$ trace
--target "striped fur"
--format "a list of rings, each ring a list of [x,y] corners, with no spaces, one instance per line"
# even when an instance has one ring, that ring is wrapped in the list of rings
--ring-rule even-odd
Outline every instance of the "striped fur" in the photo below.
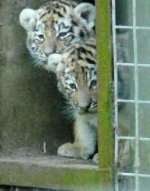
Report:
[[[31,55],[36,59],[38,64],[43,64],[43,62],[47,61],[49,55],[55,53],[62,52],[65,48],[69,46],[75,41],[84,39],[90,36],[91,32],[93,32],[93,29],[91,29],[95,23],[95,7],[88,3],[82,3],[78,5],[72,0],[64,0],[58,1],[60,0],[49,1],[49,2],[42,6],[38,10],[28,9],[24,9],[20,14],[20,23],[24,28],[27,32],[27,47]],[[69,26],[68,31],[67,29],[64,37],[62,32],[60,28],[63,24],[63,30],[65,27],[64,22],[67,22],[67,27]],[[69,38],[65,38],[67,33]],[[85,14],[87,17],[83,18]],[[70,34],[71,31],[72,37]]]
[[[35,10],[27,8],[22,10],[20,14],[20,23],[27,33],[27,39],[26,41],[27,47],[29,51],[33,58],[34,58],[40,63],[47,61],[48,55],[54,52],[55,52],[62,47],[62,46],[61,42],[57,42],[55,30],[54,26],[56,25],[59,19],[71,13],[73,9],[76,5],[77,5],[75,1],[71,0],[52,0],[45,3],[47,4],[42,5],[39,9]]]
[[[88,109],[89,113],[91,109],[91,112],[96,110],[97,101],[96,96],[97,83],[96,64],[96,48],[95,39],[93,38],[89,40],[83,43],[84,42],[77,43],[68,48],[61,56],[62,57],[61,62],[62,63],[58,65],[57,70],[57,77],[60,85],[62,86],[63,92],[71,104],[73,108],[78,109],[80,109],[80,104],[82,105],[82,103],[80,103],[87,98],[86,103],[83,103],[89,108],[82,108],[84,109]],[[81,90],[85,89],[85,95],[83,91],[82,93],[83,95],[82,99],[79,94]],[[60,65],[64,66],[61,69]]]
[[[58,87],[61,92],[66,98],[70,106],[70,110],[67,109],[68,115],[72,114],[74,118],[74,143],[68,143],[61,145],[58,149],[58,155],[64,156],[71,157],[86,159],[94,155],[96,147],[97,133],[97,89],[96,56],[96,43],[95,38],[91,38],[88,40],[83,42],[79,42],[75,43],[67,49],[66,48],[65,52],[59,55],[59,63],[57,63],[56,73],[58,82]]]

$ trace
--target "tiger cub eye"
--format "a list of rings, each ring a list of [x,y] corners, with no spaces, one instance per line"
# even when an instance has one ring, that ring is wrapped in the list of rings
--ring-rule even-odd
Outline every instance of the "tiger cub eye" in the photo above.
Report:
[[[76,84],[72,83],[70,84],[69,84],[72,90],[73,88],[75,91],[76,87],[77,89]]]

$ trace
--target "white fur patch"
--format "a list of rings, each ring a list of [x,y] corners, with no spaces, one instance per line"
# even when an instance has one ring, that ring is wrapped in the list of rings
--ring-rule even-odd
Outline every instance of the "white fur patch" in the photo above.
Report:
[[[48,64],[46,65],[46,69],[49,71],[56,72],[56,70],[59,70],[58,65],[61,63],[62,57],[60,54],[51,54],[50,56],[49,54],[48,60]]]
[[[79,115],[79,113],[76,117],[75,123],[76,123],[75,127],[75,131],[77,136],[80,141],[80,143],[86,147],[87,151],[89,154],[93,154],[95,150],[96,145],[97,129],[97,115],[95,114]]]

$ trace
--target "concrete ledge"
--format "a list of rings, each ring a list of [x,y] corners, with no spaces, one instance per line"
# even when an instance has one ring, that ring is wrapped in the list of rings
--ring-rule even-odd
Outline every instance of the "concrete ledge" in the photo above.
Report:
[[[72,189],[77,188],[77,190],[83,189],[88,190],[95,188],[99,185],[99,171],[98,166],[94,165],[91,161],[85,161],[65,158],[61,158],[56,156],[48,156],[42,157],[31,157],[27,158],[27,157],[18,158],[12,157],[0,158],[0,185],[13,185],[29,187],[53,188],[60,189]]]

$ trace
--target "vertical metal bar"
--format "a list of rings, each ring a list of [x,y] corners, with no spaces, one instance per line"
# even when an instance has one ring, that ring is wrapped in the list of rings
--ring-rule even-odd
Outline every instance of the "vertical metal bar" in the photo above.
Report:
[[[139,112],[138,95],[138,77],[138,62],[137,45],[137,38],[136,21],[136,0],[133,0],[133,18],[133,37],[134,53],[134,65],[135,63],[134,70],[134,74],[135,90],[135,137],[136,135],[135,144],[135,175],[136,173],[135,180],[135,191],[139,191],[139,175],[138,177],[139,169],[139,138],[139,118],[138,120]]]
[[[117,167],[118,157],[118,133],[117,135],[118,131],[118,74],[117,69],[118,71],[117,58],[117,52],[116,35],[116,4],[115,0],[112,0],[112,24],[113,40],[113,60],[114,66],[113,64],[114,68],[114,120],[115,136],[115,165],[117,169]],[[119,191],[118,176],[116,173],[115,178],[115,191]],[[116,172],[117,170],[116,168]]]
[[[114,124],[116,132],[115,135],[117,141],[118,133],[117,135],[118,129],[118,95],[117,97],[118,93],[118,76],[117,72],[118,68],[117,63],[117,54],[116,37],[116,28],[115,30],[116,22],[116,12],[115,8],[116,10],[115,0],[112,0],[112,17],[113,33],[113,54],[114,70],[114,103],[115,117]],[[115,142],[115,162],[119,161],[118,160],[118,144],[116,140]]]

